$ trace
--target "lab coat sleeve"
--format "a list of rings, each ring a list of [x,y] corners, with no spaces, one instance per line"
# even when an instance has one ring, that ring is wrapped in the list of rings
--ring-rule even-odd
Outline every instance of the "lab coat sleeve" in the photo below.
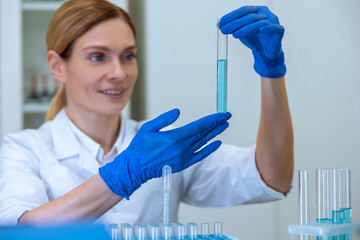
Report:
[[[248,148],[241,148],[231,145],[223,144],[220,148],[208,157],[200,162],[183,171],[183,201],[191,205],[203,207],[227,207],[240,204],[265,202],[282,199],[285,197],[282,193],[276,191],[267,186],[263,181],[257,169],[255,161],[255,146]]]
[[[39,175],[39,168],[37,159],[35,154],[33,153],[34,149],[30,147],[26,140],[28,135],[23,132],[10,135],[5,137],[0,149],[0,225],[5,225],[9,226],[13,225],[17,225],[19,217],[25,212],[33,209],[49,201],[44,184]]]

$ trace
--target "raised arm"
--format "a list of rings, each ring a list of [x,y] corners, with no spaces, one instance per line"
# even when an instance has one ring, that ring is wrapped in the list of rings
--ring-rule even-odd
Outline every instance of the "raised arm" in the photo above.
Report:
[[[284,78],[286,71],[281,43],[284,32],[284,27],[280,25],[278,18],[267,7],[257,6],[245,6],[234,11],[226,15],[221,19],[220,24],[221,31],[225,34],[231,34],[249,48],[251,49],[254,57],[254,69],[261,77],[261,114],[257,140],[256,157],[256,163],[261,176],[268,186],[283,193],[287,193],[290,188],[293,175],[294,161],[293,132],[291,119]]]
[[[60,222],[84,220],[95,220],[106,212],[124,197],[128,199],[141,185],[150,179],[160,177],[163,166],[168,165],[172,167],[174,173],[181,171],[205,158],[217,149],[222,143],[218,140],[206,145],[213,138],[224,131],[228,126],[228,120],[232,115],[229,113],[218,113],[207,116],[186,125],[182,127],[165,131],[160,131],[165,127],[173,123],[178,117],[180,113],[176,108],[144,124],[139,130],[131,142],[129,146],[112,161],[99,169],[99,173],[68,193],[56,199],[23,214],[19,219],[19,223],[39,223]]]

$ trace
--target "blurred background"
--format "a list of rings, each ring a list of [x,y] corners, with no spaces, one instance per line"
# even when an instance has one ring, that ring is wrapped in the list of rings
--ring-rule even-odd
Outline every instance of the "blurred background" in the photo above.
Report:
[[[285,200],[271,203],[240,206],[222,209],[195,208],[184,204],[180,209],[180,223],[223,221],[223,231],[243,239],[271,239],[282,240],[289,239],[286,225],[297,222],[297,169],[310,169],[311,220],[315,221],[315,168],[352,168],[352,183],[353,217],[355,221],[360,219],[360,189],[356,187],[360,180],[360,29],[357,24],[360,20],[360,0],[304,0],[300,1],[278,0],[226,0],[222,1],[214,0],[111,0],[131,13],[137,29],[138,60],[140,71],[139,77],[133,98],[124,113],[137,120],[153,118],[166,111],[176,107],[181,110],[181,117],[176,123],[181,125],[216,111],[216,20],[225,14],[244,5],[267,5],[279,18],[286,30],[283,43],[287,68],[286,81],[295,134],[295,171],[292,191]],[[0,136],[26,128],[36,128],[42,124],[51,98],[58,86],[49,72],[46,59],[45,33],[50,16],[61,5],[60,1],[42,1],[0,0]],[[228,110],[233,114],[229,128],[220,138],[226,143],[247,147],[255,144],[260,111],[260,79],[253,69],[253,58],[250,51],[237,40],[229,37],[228,89]]]

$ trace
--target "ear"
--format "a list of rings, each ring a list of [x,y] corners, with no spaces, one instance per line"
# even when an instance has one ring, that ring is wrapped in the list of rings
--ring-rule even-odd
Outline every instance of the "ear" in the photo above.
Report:
[[[65,73],[64,68],[65,70],[65,63],[58,53],[53,50],[49,50],[47,54],[47,58],[50,70],[52,73],[52,74],[57,81],[64,83],[66,82]]]

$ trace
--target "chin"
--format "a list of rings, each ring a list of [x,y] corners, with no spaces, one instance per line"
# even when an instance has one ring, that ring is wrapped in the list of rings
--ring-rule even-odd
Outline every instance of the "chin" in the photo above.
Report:
[[[108,115],[116,115],[121,113],[125,107],[127,105],[120,105],[122,106],[113,107],[115,106],[111,107],[106,107],[100,108],[98,112],[101,114]]]

